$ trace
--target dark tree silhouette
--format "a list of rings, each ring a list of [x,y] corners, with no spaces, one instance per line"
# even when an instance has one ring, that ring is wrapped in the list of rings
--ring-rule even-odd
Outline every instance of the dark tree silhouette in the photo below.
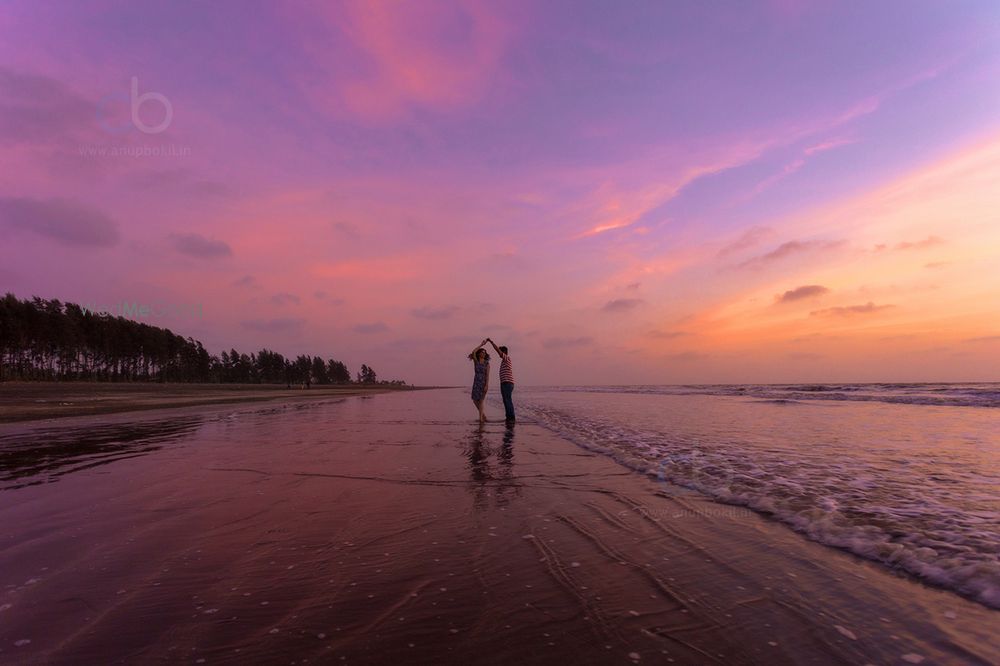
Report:
[[[342,362],[329,359],[327,363],[327,373],[331,383],[340,384],[349,383],[351,380],[351,375],[346,365]]]
[[[0,301],[0,380],[61,380],[259,383],[350,384],[351,375],[346,365],[339,360],[300,355],[292,362],[279,353],[265,348],[250,356],[231,348],[217,357],[209,354],[200,341],[178,335],[168,329],[156,327],[119,316],[90,312],[76,304],[38,298],[23,301],[8,292]],[[364,364],[358,382],[376,383],[375,372]]]

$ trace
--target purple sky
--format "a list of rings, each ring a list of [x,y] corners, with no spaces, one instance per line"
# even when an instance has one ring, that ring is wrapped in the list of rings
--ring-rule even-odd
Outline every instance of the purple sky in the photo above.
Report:
[[[520,382],[534,384],[998,379],[1000,368],[1000,85],[1000,4],[993,2],[831,2],[483,3],[49,2],[32,1],[0,5],[0,135],[4,175],[0,188],[0,290],[99,305],[138,302],[174,308],[147,321],[202,340],[213,353],[229,347],[321,354],[417,383],[460,384],[470,380],[465,354],[487,334],[511,347]],[[180,307],[200,304],[200,317]]]

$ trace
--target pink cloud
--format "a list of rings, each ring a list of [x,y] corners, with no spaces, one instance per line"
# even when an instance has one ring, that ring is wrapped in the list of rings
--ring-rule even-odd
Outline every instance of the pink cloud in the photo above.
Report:
[[[20,197],[0,197],[0,227],[5,228],[9,234],[28,234],[37,236],[65,246],[92,247],[110,247],[119,243],[121,236],[118,222],[102,211],[78,202],[55,198],[42,200]]]
[[[309,272],[320,278],[351,280],[359,280],[375,282],[398,282],[417,277],[426,271],[427,266],[426,262],[427,258],[414,255],[404,256],[380,257],[374,258],[315,264]]]
[[[823,285],[804,285],[784,292],[781,296],[776,297],[776,301],[783,303],[791,302],[814,298],[827,293],[831,290]]]
[[[809,146],[802,151],[802,157],[797,158],[784,166],[782,170],[760,182],[752,191],[752,195],[757,195],[800,170],[806,165],[808,157],[843,146],[857,143],[857,139],[848,139],[833,139]]]
[[[748,269],[757,269],[765,267],[776,262],[782,261],[795,256],[830,252],[842,248],[847,242],[842,240],[818,240],[800,241],[795,240],[783,243],[773,250],[762,255],[756,256],[741,263],[738,267]]]
[[[756,246],[773,233],[771,229],[766,227],[754,226],[742,232],[739,237],[727,244],[717,252],[718,258],[724,258],[728,256]]]
[[[317,64],[325,70],[321,78],[308,84],[310,94],[329,108],[344,107],[365,121],[384,122],[399,119],[415,109],[454,110],[476,102],[487,90],[500,65],[500,60],[510,39],[510,27],[489,3],[471,0],[455,4],[431,1],[411,4],[359,1],[342,4],[317,6],[317,17],[327,24],[332,39],[347,37],[355,50],[346,55],[339,45],[328,45],[322,40],[308,44],[307,48],[317,56]],[[354,67],[344,67],[337,60],[346,56],[353,61]]]
[[[634,310],[644,304],[643,299],[633,298],[621,298],[609,301],[601,308],[603,312],[614,313],[622,313]]]
[[[839,147],[852,144],[857,143],[857,138],[836,138],[821,142],[806,148],[802,151],[806,156],[810,156],[819,153],[834,149]]]
[[[704,164],[692,167],[682,164],[663,164],[662,158],[622,165],[618,178],[604,180],[592,193],[582,213],[594,221],[589,229],[573,237],[578,239],[594,236],[633,225],[647,214],[669,202],[688,186],[702,178],[710,176],[747,163],[759,157],[767,145],[748,141],[742,145],[720,145],[706,149],[706,154],[701,157]],[[621,181],[630,182],[640,181],[639,185],[624,185]],[[651,181],[650,174],[658,174],[659,178]]]

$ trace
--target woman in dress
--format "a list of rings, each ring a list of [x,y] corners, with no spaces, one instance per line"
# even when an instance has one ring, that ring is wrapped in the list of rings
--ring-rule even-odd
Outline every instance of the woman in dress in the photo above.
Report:
[[[483,340],[469,355],[469,359],[473,361],[474,365],[474,380],[471,395],[473,401],[479,412],[479,423],[487,422],[484,411],[484,403],[486,395],[488,391],[489,379],[489,356],[484,347],[488,340]]]

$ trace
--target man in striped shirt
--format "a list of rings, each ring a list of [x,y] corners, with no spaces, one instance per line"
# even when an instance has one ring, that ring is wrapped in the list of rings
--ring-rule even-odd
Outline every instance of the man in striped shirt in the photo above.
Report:
[[[506,346],[498,346],[489,338],[487,340],[493,347],[501,358],[500,369],[499,367],[500,387],[505,409],[506,422],[510,424],[515,422],[515,416],[512,398],[512,394],[514,387],[514,381],[511,360]]]

